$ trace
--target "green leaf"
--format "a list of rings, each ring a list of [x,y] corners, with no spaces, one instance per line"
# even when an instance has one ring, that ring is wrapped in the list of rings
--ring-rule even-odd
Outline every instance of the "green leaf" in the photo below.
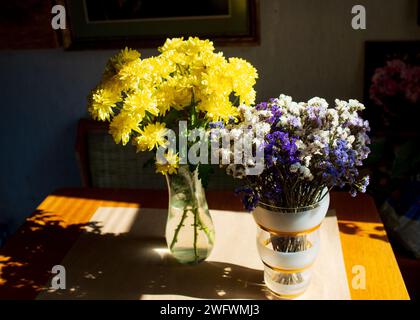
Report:
[[[192,104],[191,107],[191,112],[190,116],[191,122],[191,127],[194,128],[195,128],[197,121],[197,116],[196,109],[194,104]]]
[[[181,118],[182,114],[181,112],[175,109],[171,109],[165,116],[161,121],[168,125],[166,126],[169,128],[171,127],[174,122],[175,124],[177,120]]]

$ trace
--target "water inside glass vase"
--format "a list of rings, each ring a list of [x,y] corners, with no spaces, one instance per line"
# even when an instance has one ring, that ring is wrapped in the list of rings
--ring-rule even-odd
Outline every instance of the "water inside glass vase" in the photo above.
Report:
[[[210,254],[213,248],[215,235],[213,223],[209,212],[204,190],[198,175],[197,171],[191,172],[188,165],[181,165],[177,174],[170,175],[166,175],[169,195],[169,202],[168,217],[166,227],[166,239],[168,247],[173,255],[179,262],[189,264],[196,264],[206,259]]]

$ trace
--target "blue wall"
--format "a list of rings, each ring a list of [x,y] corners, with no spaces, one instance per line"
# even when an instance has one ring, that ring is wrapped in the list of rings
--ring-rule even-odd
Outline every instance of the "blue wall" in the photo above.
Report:
[[[5,52],[0,54],[0,95],[1,113],[0,140],[1,151],[0,166],[0,220],[9,224],[12,230],[21,222],[22,218],[33,211],[43,198],[60,186],[80,186],[80,178],[74,155],[74,148],[77,119],[85,116],[85,97],[100,76],[104,63],[111,52],[64,52],[60,50],[33,51]]]

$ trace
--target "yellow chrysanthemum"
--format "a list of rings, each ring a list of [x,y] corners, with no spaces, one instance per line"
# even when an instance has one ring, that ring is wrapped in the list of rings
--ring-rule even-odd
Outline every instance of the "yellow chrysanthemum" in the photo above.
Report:
[[[203,100],[198,106],[199,110],[200,110],[206,113],[206,117],[213,121],[222,121],[227,122],[230,117],[237,117],[238,111],[236,107],[229,101],[229,97],[223,96],[217,96],[215,95],[208,98],[207,100]]]
[[[108,63],[107,68],[111,68],[116,72],[117,72],[123,68],[126,64],[139,59],[140,57],[140,53],[136,50],[130,49],[126,47],[126,48],[122,50],[114,56],[110,58],[109,62]]]
[[[104,85],[92,92],[89,98],[88,110],[92,117],[96,120],[105,121],[105,120],[109,121],[111,116],[114,115],[113,108],[117,102],[121,100],[121,92],[116,86],[108,85]]]
[[[212,54],[214,50],[214,47],[212,42],[208,40],[202,40],[196,37],[191,37],[187,40],[183,41],[183,38],[175,38],[166,40],[165,44],[161,48],[160,46],[159,50],[164,58],[168,60],[173,62],[181,67],[188,67],[189,70],[194,69],[194,66],[203,64],[203,58],[208,54]]]
[[[225,68],[211,68],[207,73],[203,74],[201,82],[202,87],[201,89],[205,94],[209,95],[213,95],[215,94],[220,95],[229,96],[232,91],[233,83],[232,79],[227,73]]]
[[[126,87],[136,90],[143,87],[154,88],[170,76],[170,74],[174,72],[176,68],[175,64],[167,59],[163,59],[160,57],[152,57],[147,59],[141,60],[138,59],[125,64],[118,73],[119,79],[126,84]]]
[[[157,49],[162,53],[172,50],[177,50],[182,46],[183,42],[183,37],[179,37],[181,38],[175,38],[167,39],[164,44],[164,45]]]
[[[150,151],[160,146],[164,146],[167,142],[166,137],[167,131],[166,124],[157,122],[155,123],[151,123],[147,125],[144,129],[139,131],[140,135],[135,138],[135,144],[137,147],[138,151],[144,151],[148,150]]]
[[[203,52],[213,52],[214,50],[213,42],[207,39],[205,40],[200,39],[197,37],[190,37],[186,40],[183,40],[183,36],[179,38],[172,38],[165,41],[164,45],[159,48],[159,51],[162,53],[170,51],[175,51],[184,52],[190,54],[195,54],[200,51]]]
[[[124,87],[126,91],[132,90],[136,90],[139,88],[141,80],[142,75],[142,61],[140,60],[134,60],[123,65],[116,76],[117,76],[120,81],[122,82]]]
[[[116,116],[115,116],[110,124],[110,132],[114,139],[114,140],[118,145],[121,141],[123,145],[126,145],[130,139],[130,136],[133,131],[139,132],[138,123],[139,125],[139,119],[129,113],[122,111]]]
[[[256,82],[258,75],[256,69],[249,63],[243,59],[237,58],[229,58],[229,74],[232,79],[233,83],[233,89],[238,97],[240,95],[240,103],[249,104],[254,104],[255,100],[255,92],[253,88]]]
[[[160,84],[162,81],[170,76],[170,74],[176,71],[176,65],[170,61],[159,56],[160,57],[153,57],[143,60],[142,66],[143,78],[148,81],[153,85]]]
[[[124,102],[123,108],[124,110],[133,114],[137,116],[140,121],[145,117],[146,111],[155,116],[159,115],[159,110],[156,105],[156,102],[153,97],[151,92],[148,90],[140,90],[132,93],[128,94]]]
[[[157,104],[160,114],[165,115],[175,103],[176,90],[176,86],[172,82],[174,81],[164,81],[166,82],[162,83],[156,91],[156,96]]]
[[[176,88],[175,89],[174,108],[178,110],[181,110],[190,105],[192,101],[192,91],[190,87],[181,85]]]
[[[201,54],[207,53],[211,53],[214,51],[214,47],[213,42],[207,39],[206,40],[202,40],[197,37],[189,37],[188,41],[184,41],[182,49],[186,54],[197,58],[200,58]]]
[[[177,110],[181,110],[190,105],[192,101],[193,86],[191,83],[192,79],[185,77],[180,76],[176,76],[169,79],[160,85],[157,90],[156,94],[158,107],[163,115],[171,108],[173,108]]]
[[[162,161],[162,162],[158,160],[156,162],[156,172],[164,175],[168,174],[170,175],[172,174],[176,174],[179,167],[179,159],[178,154],[173,152],[174,151],[170,149],[165,155],[165,160],[167,161]]]

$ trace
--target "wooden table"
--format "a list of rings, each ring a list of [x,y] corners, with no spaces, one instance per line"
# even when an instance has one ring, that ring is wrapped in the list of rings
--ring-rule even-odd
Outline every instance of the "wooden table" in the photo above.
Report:
[[[34,299],[45,286],[50,276],[52,266],[59,264],[81,234],[89,224],[90,219],[98,207],[126,207],[167,208],[167,193],[163,190],[124,190],[73,188],[71,189],[60,189],[47,197],[25,223],[0,251],[0,299]],[[331,194],[330,208],[335,209],[339,224],[341,241],[347,276],[352,299],[410,299],[392,249],[372,199],[366,195],[360,195],[356,198],[352,198],[346,193],[337,192]],[[207,192],[209,208],[221,210],[243,210],[239,199],[229,192]],[[352,286],[353,279],[360,270],[359,265],[366,271],[366,288],[362,289]]]

